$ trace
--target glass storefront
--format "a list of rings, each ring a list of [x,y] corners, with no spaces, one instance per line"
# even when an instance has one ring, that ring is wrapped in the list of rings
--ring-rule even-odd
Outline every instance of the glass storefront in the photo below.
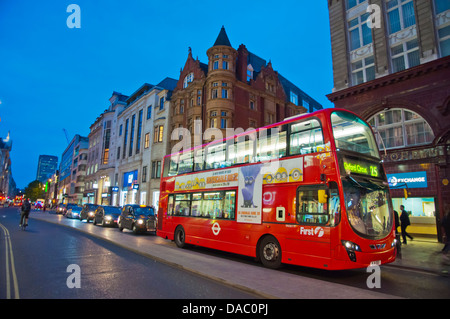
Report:
[[[437,236],[436,219],[436,211],[435,198],[431,197],[413,197],[415,198],[408,197],[407,199],[403,198],[392,198],[393,205],[393,209],[396,210],[400,215],[400,205],[404,206],[409,215],[411,224],[408,228],[408,232],[414,235],[415,234],[421,236],[432,237]]]

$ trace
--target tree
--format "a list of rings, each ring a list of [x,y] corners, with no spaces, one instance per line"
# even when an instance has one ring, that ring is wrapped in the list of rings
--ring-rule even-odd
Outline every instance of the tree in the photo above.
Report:
[[[43,189],[43,184],[37,180],[30,182],[24,191],[25,195],[25,197],[30,199],[33,202],[41,198],[45,198],[45,192]]]

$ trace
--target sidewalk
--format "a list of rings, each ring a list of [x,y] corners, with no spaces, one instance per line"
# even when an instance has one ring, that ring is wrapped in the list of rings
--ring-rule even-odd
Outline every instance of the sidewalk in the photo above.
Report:
[[[402,244],[401,249],[401,258],[397,257],[395,262],[385,266],[388,267],[399,267],[413,270],[429,272],[444,275],[448,275],[448,271],[450,270],[450,258],[446,259],[441,252],[441,251],[444,246],[442,243],[437,242],[437,239],[423,238],[419,236],[415,236],[413,241],[409,240],[407,244],[408,245]]]
[[[286,272],[277,272],[273,270],[251,264],[241,263],[226,259],[200,253],[187,249],[178,249],[174,243],[156,236],[137,236],[126,230],[120,232],[114,228],[99,229],[91,223],[82,222],[47,212],[32,213],[29,217],[76,229],[93,236],[110,242],[140,254],[148,256],[158,261],[244,290],[265,298],[298,299],[390,299],[398,297],[368,289],[363,289],[317,279],[294,275]],[[385,267],[403,267],[409,269],[438,273],[442,273],[441,256],[440,251],[444,245],[437,243],[424,242],[417,240],[403,246],[403,258]]]

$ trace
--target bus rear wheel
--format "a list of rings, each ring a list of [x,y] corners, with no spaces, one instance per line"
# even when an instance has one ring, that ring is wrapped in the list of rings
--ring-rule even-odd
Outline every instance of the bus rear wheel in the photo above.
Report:
[[[281,265],[281,249],[280,245],[278,241],[275,237],[269,235],[263,238],[259,246],[259,253],[260,259],[263,265],[268,268],[275,269],[279,268]]]
[[[185,246],[185,232],[183,227],[182,226],[178,226],[175,231],[174,238],[175,244],[176,242],[177,247],[182,248],[186,247]]]

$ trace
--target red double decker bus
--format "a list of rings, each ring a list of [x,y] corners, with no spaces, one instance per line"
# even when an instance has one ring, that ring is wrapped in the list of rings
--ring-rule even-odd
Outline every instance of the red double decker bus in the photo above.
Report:
[[[164,159],[160,193],[157,235],[172,240],[180,247],[191,244],[258,258],[267,268],[277,268],[283,263],[333,270],[359,268],[395,261],[395,237],[392,205],[386,178],[373,132],[368,124],[351,112],[337,109],[326,109],[312,113],[289,118],[282,122],[249,131],[194,148],[168,155]]]

